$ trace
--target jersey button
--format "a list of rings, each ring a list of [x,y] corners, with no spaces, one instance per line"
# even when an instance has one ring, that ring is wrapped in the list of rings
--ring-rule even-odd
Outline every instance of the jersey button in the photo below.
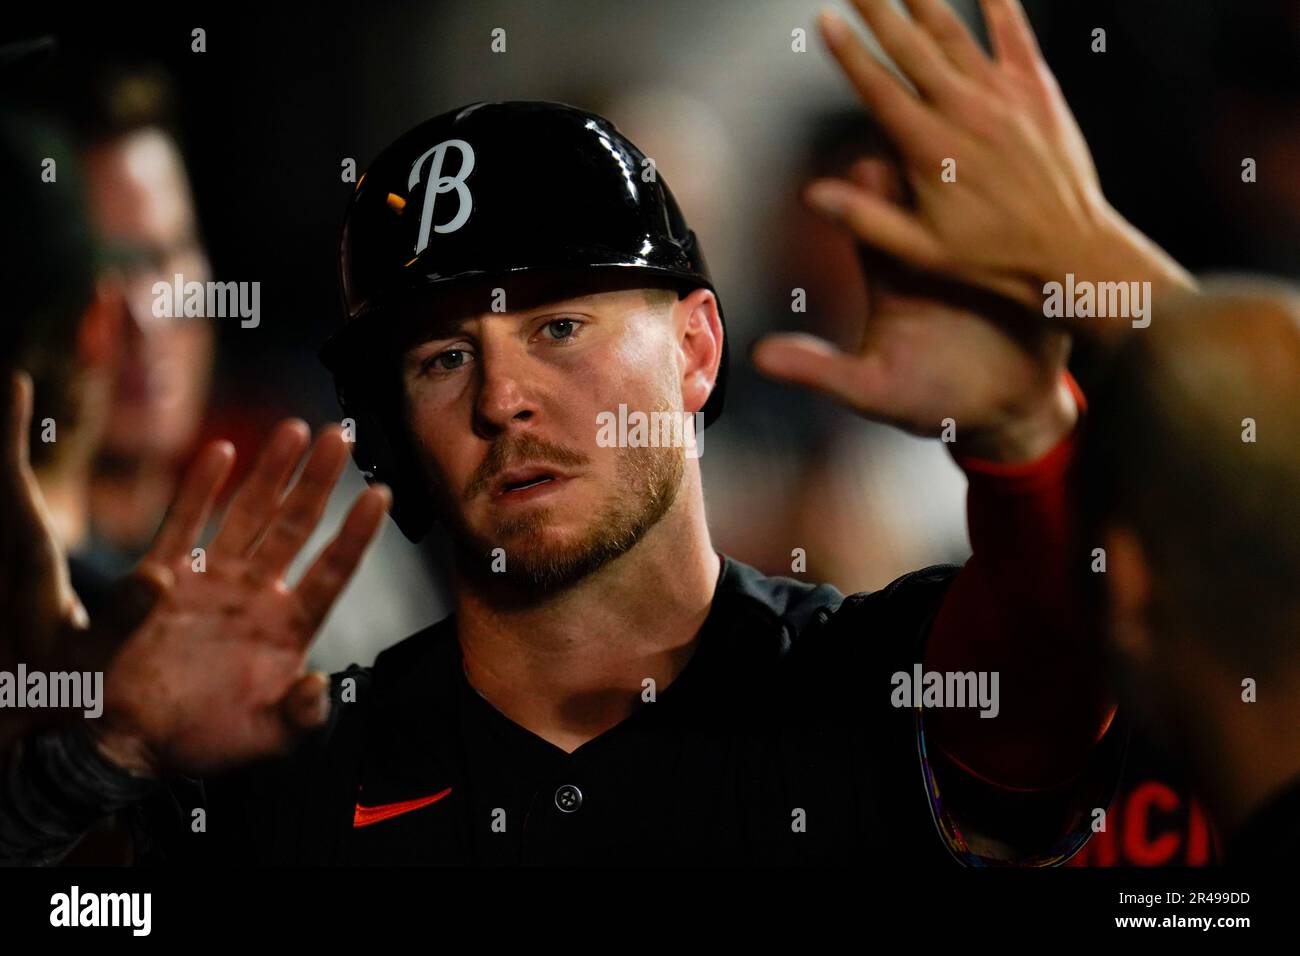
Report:
[[[558,809],[567,813],[575,812],[580,808],[583,798],[581,791],[574,785],[562,785],[555,792],[554,800]]]

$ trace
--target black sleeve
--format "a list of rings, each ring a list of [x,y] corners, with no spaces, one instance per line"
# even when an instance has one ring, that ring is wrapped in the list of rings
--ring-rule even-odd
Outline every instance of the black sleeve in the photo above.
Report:
[[[0,863],[11,865],[50,865],[58,863],[100,819],[145,799],[162,787],[161,780],[132,776],[101,757],[83,723],[70,728],[40,732],[18,742],[5,757],[0,778]]]
[[[164,779],[136,777],[107,761],[98,751],[84,725],[32,735],[13,746],[0,765],[0,865],[49,865],[58,863],[98,821],[122,809],[128,814],[135,862],[142,865],[199,865],[253,863],[327,863],[340,861],[344,836],[351,825],[362,716],[355,699],[365,699],[370,671],[356,666],[333,677],[330,721],[288,755],[205,780],[173,775]],[[346,693],[349,678],[359,694]]]

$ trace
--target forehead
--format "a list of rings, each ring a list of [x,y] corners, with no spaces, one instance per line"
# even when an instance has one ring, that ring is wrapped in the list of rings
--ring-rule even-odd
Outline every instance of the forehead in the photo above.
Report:
[[[526,274],[469,280],[451,287],[436,287],[404,304],[398,309],[400,345],[408,347],[454,329],[464,321],[488,314],[498,315],[525,314],[566,309],[589,312],[614,312],[644,306],[646,300],[642,290],[648,283],[631,276],[605,276],[595,273],[574,275]]]
[[[91,148],[85,156],[92,206],[100,231],[111,237],[149,237],[164,241],[173,240],[192,231],[194,214],[181,157],[174,142],[160,130],[149,128],[135,131]]]

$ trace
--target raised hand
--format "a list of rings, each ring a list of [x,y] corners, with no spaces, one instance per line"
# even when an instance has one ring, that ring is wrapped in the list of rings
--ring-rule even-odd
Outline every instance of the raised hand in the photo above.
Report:
[[[134,629],[157,597],[157,585],[144,574],[121,580],[93,628],[70,582],[66,556],[53,528],[48,509],[29,462],[28,440],[33,400],[33,383],[24,371],[7,377],[0,403],[0,670],[12,671],[21,662],[33,671],[101,671],[123,636]],[[80,710],[4,710],[0,710],[0,748],[42,724],[79,718]]]
[[[772,377],[816,390],[866,416],[930,438],[943,434],[946,421],[954,426],[953,452],[1004,462],[1026,461],[1047,452],[1075,424],[1078,409],[1063,376],[1070,345],[1066,331],[1036,320],[1011,300],[935,275],[901,267],[895,259],[863,249],[870,305],[859,347],[851,352],[805,333],[784,333],[765,336],[751,353],[759,370]],[[867,157],[855,163],[849,175],[856,189],[889,204],[902,202],[901,182],[890,160]]]
[[[191,551],[234,460],[229,442],[211,443],[191,467],[151,549],[137,571],[161,581],[161,595],[152,612],[119,651],[106,678],[106,712],[94,728],[102,752],[122,766],[142,774],[169,770],[202,775],[286,750],[303,733],[328,717],[327,676],[306,671],[307,648],[337,597],[349,581],[392,500],[388,488],[377,484],[361,492],[338,532],[294,588],[287,587],[283,575],[320,520],[331,491],[348,457],[348,445],[338,425],[321,431],[293,488],[281,496],[310,438],[306,423],[289,419],[278,426],[230,506],[200,565]]]
[[[1192,277],[1130,225],[1105,201],[1084,139],[1038,47],[1018,0],[981,0],[995,55],[988,57],[944,0],[909,0],[911,20],[896,10],[889,0],[854,0],[854,5],[912,87],[897,77],[869,52],[846,22],[828,11],[819,22],[827,46],[899,152],[914,204],[903,208],[845,179],[812,183],[807,198],[823,212],[847,224],[862,241],[911,265],[1000,293],[1041,313],[1043,283],[1062,280],[1067,271],[1092,281],[1150,280],[1156,285],[1193,286]],[[946,182],[941,174],[947,161],[953,175]]]

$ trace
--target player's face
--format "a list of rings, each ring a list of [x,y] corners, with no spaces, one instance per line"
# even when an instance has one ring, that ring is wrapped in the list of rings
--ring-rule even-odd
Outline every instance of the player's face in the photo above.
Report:
[[[440,515],[460,547],[467,572],[494,572],[535,589],[548,590],[576,581],[631,548],[671,507],[682,478],[685,451],[680,447],[606,447],[599,428],[601,413],[672,411],[683,406],[675,334],[675,306],[654,303],[640,290],[620,290],[546,299],[515,311],[476,313],[435,307],[425,330],[403,354],[401,364],[407,418],[419,462],[438,499]]]
[[[204,409],[212,364],[213,334],[208,320],[201,318],[158,318],[153,314],[153,284],[161,280],[171,286],[177,273],[186,281],[207,282],[210,270],[198,238],[195,217],[180,155],[171,139],[159,130],[142,130],[91,149],[85,157],[95,227],[113,262],[103,281],[106,297],[122,311],[124,319],[119,366],[104,443],[107,453],[129,459],[142,455],[179,453],[192,441]]]

